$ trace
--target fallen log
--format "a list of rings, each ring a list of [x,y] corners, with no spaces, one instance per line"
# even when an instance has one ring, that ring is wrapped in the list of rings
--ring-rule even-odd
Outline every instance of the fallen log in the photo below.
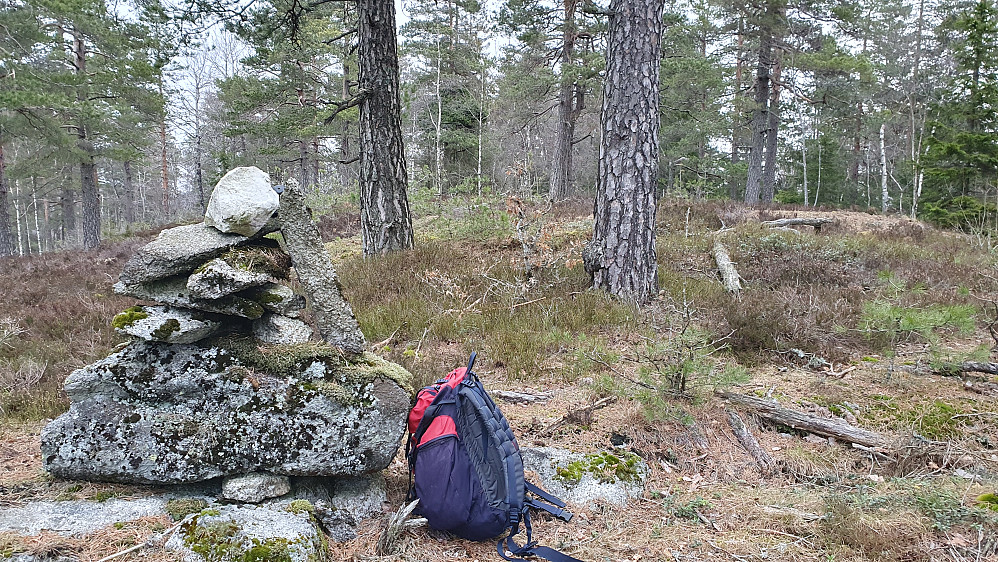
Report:
[[[785,218],[768,221],[763,221],[762,224],[773,228],[779,228],[793,226],[811,226],[820,231],[821,226],[828,223],[833,222],[833,219],[825,217],[815,217],[813,218]]]
[[[753,458],[756,462],[764,475],[771,475],[774,471],[775,464],[772,458],[759,444],[754,436],[745,425],[743,421],[735,411],[731,410],[727,410],[729,424],[733,431],[739,442]]]
[[[717,391],[716,394],[727,401],[751,410],[760,417],[770,422],[847,442],[875,448],[890,448],[890,441],[881,434],[852,426],[842,420],[830,418],[822,418],[805,414],[801,412],[781,407],[777,402],[761,398],[724,391]]]
[[[551,393],[531,394],[511,391],[493,390],[489,392],[493,398],[497,398],[505,402],[522,404],[545,403],[551,399]]]
[[[941,376],[946,376],[957,377],[969,373],[981,373],[994,375],[998,375],[998,363],[988,362],[967,361],[960,363],[947,363],[942,365],[932,366],[924,364],[912,365],[904,365],[896,367],[899,370],[911,373],[917,375],[928,375],[933,374]],[[979,377],[985,380],[986,377]]]
[[[740,277],[729,256],[726,249],[720,241],[715,241],[713,248],[713,255],[715,260],[724,286],[727,291],[737,295],[741,289],[740,281]]]

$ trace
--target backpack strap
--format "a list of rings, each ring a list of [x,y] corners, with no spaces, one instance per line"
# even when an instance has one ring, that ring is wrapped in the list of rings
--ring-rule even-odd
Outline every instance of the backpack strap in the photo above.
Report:
[[[508,536],[498,541],[497,548],[498,554],[507,561],[516,561],[523,560],[529,557],[538,557],[553,562],[582,562],[582,561],[546,546],[540,546],[535,542],[531,540],[531,529],[529,513],[525,511],[523,520],[527,535],[527,542],[522,546],[518,545],[513,537],[519,532],[519,524],[515,525]],[[507,549],[510,554],[506,553]]]

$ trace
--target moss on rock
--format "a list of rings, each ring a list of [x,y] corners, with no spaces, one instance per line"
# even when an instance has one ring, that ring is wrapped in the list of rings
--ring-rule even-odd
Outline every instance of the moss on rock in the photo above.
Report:
[[[136,322],[148,318],[149,315],[144,310],[143,306],[134,306],[126,309],[112,318],[112,327],[119,329],[123,329],[134,324]]]
[[[157,328],[152,333],[153,337],[161,341],[167,341],[174,332],[180,330],[181,326],[180,322],[175,318],[170,318],[166,320]]]
[[[556,477],[566,483],[578,483],[587,473],[602,482],[611,483],[622,481],[627,482],[633,482],[639,480],[641,476],[638,465],[640,457],[634,453],[628,452],[617,455],[605,452],[586,454],[582,459],[557,468]]]
[[[208,504],[204,499],[185,498],[183,499],[173,499],[168,501],[166,505],[166,511],[174,521],[178,521],[191,514],[201,512],[207,508]]]

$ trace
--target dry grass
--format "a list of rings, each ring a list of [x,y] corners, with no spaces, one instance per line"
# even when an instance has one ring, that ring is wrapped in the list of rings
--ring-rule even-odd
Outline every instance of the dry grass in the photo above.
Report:
[[[424,384],[463,364],[470,350],[482,351],[478,369],[489,389],[554,392],[547,404],[502,406],[522,446],[558,446],[589,452],[604,450],[621,438],[652,467],[644,498],[625,508],[572,506],[578,514],[570,525],[537,518],[535,538],[585,560],[998,560],[998,521],[973,501],[998,486],[998,395],[971,391],[959,379],[908,374],[897,367],[986,352],[993,342],[985,329],[988,301],[998,301],[998,259],[964,237],[895,217],[841,211],[822,231],[774,232],[757,225],[758,220],[814,213],[797,207],[750,209],[726,202],[663,201],[658,214],[661,299],[640,309],[586,290],[587,278],[574,261],[591,228],[589,201],[560,203],[545,215],[544,264],[529,280],[522,274],[522,250],[501,201],[456,199],[417,203],[417,249],[392,256],[362,259],[354,206],[345,203],[320,221],[347,295],[370,342],[380,342],[378,352],[408,367]],[[66,407],[58,387],[68,371],[104,355],[116,340],[107,325],[112,314],[131,303],[111,296],[108,288],[138,241],[94,254],[10,260],[12,284],[0,290],[0,318],[13,318],[15,329],[0,334],[0,405],[10,418],[41,419]],[[736,441],[707,380],[683,398],[662,392],[659,401],[633,400],[651,368],[665,373],[675,364],[642,350],[666,342],[687,324],[715,339],[727,335],[705,372],[716,366],[749,365],[751,380],[736,383],[738,392],[773,395],[785,406],[824,416],[850,414],[861,427],[882,432],[903,445],[891,461],[744,418],[760,443],[775,458],[779,472],[766,478]],[[0,426],[0,503],[150,493],[145,488],[51,481],[41,474],[37,448],[39,423]],[[399,554],[383,560],[433,561],[494,558],[494,544],[460,541],[423,528],[405,532]],[[886,310],[921,311],[970,306],[974,309],[970,330],[946,323],[923,330],[870,332],[870,302],[888,303]],[[150,533],[156,522],[106,531],[94,540],[39,537],[37,547],[107,554]],[[739,300],[722,291],[708,250],[721,226],[732,228],[721,234],[747,286]],[[334,560],[371,560],[385,517],[364,522],[355,541],[332,547]],[[544,432],[554,421],[611,393],[621,399],[596,413],[588,426],[567,425],[549,435]],[[386,472],[392,505],[402,503],[407,479],[401,455]],[[0,536],[0,553],[15,541],[27,540]],[[957,469],[978,477],[975,482],[953,477]],[[148,550],[146,559],[172,559],[165,553]]]

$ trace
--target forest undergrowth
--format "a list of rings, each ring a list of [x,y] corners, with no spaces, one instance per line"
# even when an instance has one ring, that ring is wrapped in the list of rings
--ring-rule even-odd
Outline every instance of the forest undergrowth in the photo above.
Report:
[[[592,453],[621,445],[643,457],[652,469],[643,498],[626,507],[580,508],[572,524],[538,520],[534,531],[546,543],[586,560],[998,560],[998,508],[988,497],[998,492],[998,385],[993,377],[947,377],[945,366],[967,361],[995,361],[998,342],[998,251],[975,238],[901,218],[856,212],[777,207],[750,210],[734,203],[663,200],[658,211],[659,297],[642,308],[588,290],[579,254],[592,229],[591,202],[571,201],[551,206],[531,200],[453,199],[414,202],[417,249],[381,258],[362,258],[357,210],[346,200],[318,220],[345,290],[368,340],[377,352],[405,366],[424,384],[461,365],[472,350],[480,351],[479,371],[490,389],[553,394],[546,404],[502,406],[523,446],[559,446]],[[41,473],[36,441],[42,422],[68,407],[60,385],[70,371],[103,356],[121,340],[109,327],[110,317],[133,302],[110,293],[118,270],[146,238],[127,240],[90,253],[61,253],[6,260],[0,307],[0,506],[34,499],[144,494],[143,488],[54,481]],[[775,470],[763,471],[732,435],[720,390],[777,399],[782,406],[820,417],[838,417],[888,437],[895,446],[887,456],[769,423],[742,411],[751,431],[774,460]],[[491,559],[495,545],[472,543],[417,529],[406,533],[393,560]],[[365,522],[356,541],[332,546],[335,560],[371,560],[384,518]],[[744,282],[737,297],[722,288],[710,251],[716,239],[724,243]],[[832,217],[821,229],[775,230],[760,223],[771,218],[812,215]],[[407,476],[400,456],[387,471],[392,503],[401,503]],[[0,552],[45,550],[47,542],[0,536]],[[608,405],[550,431],[557,419],[609,397]],[[144,540],[142,533],[108,529],[107,545]],[[87,555],[93,560],[116,551],[110,546]]]

